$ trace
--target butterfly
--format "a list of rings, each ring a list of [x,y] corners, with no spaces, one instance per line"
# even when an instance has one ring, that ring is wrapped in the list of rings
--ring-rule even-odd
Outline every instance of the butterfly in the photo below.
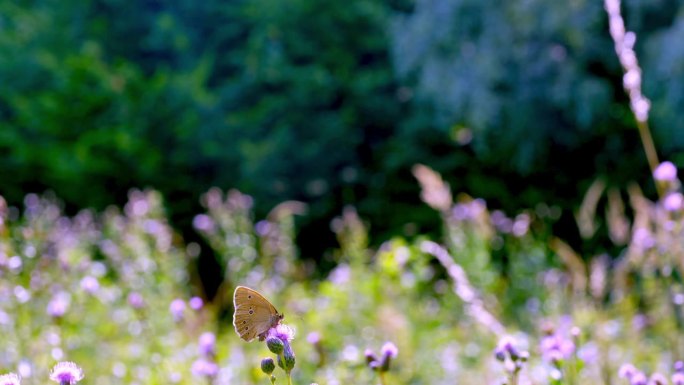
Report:
[[[277,326],[284,317],[265,297],[258,292],[245,286],[238,286],[235,290],[233,299],[235,310],[233,318],[233,325],[240,338],[248,342],[258,336],[260,341],[264,340],[269,329]]]

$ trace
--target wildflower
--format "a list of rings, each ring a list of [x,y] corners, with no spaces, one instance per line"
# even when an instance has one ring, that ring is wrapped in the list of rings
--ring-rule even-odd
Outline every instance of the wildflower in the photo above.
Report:
[[[678,211],[682,208],[684,201],[684,197],[681,193],[677,192],[673,192],[666,195],[663,199],[663,206],[665,210],[673,212],[674,211]]]
[[[665,161],[656,168],[653,173],[654,179],[663,182],[672,182],[676,180],[677,176],[677,168],[673,163],[669,161]]]
[[[50,379],[63,385],[69,384],[74,385],[85,377],[84,376],[82,369],[72,362],[58,362],[53,368],[50,374]]]
[[[132,292],[128,294],[127,300],[130,306],[135,309],[142,309],[145,305],[144,299],[143,298],[141,294],[137,292]]]
[[[675,372],[684,372],[684,361],[676,361],[674,364],[674,368]]]
[[[514,343],[515,342],[513,338],[509,336],[504,336],[499,342],[495,351],[495,356],[499,361],[504,361],[507,353],[508,353],[513,361],[517,360],[520,355],[519,351],[515,348]]]
[[[275,369],[275,364],[273,359],[269,357],[270,358],[266,358],[262,359],[261,364],[261,368],[264,373],[268,375],[271,375]]]
[[[199,350],[202,355],[209,356],[213,356],[215,353],[215,349],[216,337],[213,333],[209,332],[205,332],[200,336],[199,341]]]
[[[321,339],[320,333],[316,332],[312,332],[307,335],[307,342],[308,342],[313,345],[319,344]]]
[[[284,341],[279,338],[274,336],[271,336],[267,337],[266,342],[268,349],[275,354],[279,354],[278,355],[282,353],[284,349]]]
[[[648,382],[646,377],[644,373],[637,371],[630,379],[630,385],[647,385]]]
[[[67,311],[70,305],[70,299],[67,293],[60,292],[53,297],[48,304],[46,311],[51,317],[58,318],[62,317]]]
[[[622,364],[618,371],[618,376],[621,378],[630,379],[636,374],[638,370],[630,363],[624,363],[626,364]]]
[[[14,373],[10,373],[6,374],[0,375],[0,385],[20,385],[20,377]]]
[[[295,354],[288,342],[284,347],[282,354],[278,355],[278,366],[284,369],[288,373],[294,368],[296,359],[295,358]]]
[[[673,385],[684,385],[684,373],[680,372],[676,372],[678,373],[673,374],[671,379]]]
[[[391,342],[386,342],[381,349],[382,360],[380,364],[380,371],[388,371],[389,369],[391,360],[398,355],[398,350],[396,346]]]
[[[366,349],[366,350],[364,354],[367,363],[370,367],[370,363],[371,364],[378,361],[378,360],[374,353],[370,349]]]
[[[200,358],[193,363],[191,369],[193,375],[198,376],[208,377],[210,378],[215,377],[218,373],[219,368],[217,364],[203,358]]]
[[[275,337],[279,339],[284,342],[291,342],[294,338],[295,333],[294,329],[293,329],[288,326],[283,324],[280,324],[275,327],[268,330],[268,337]]]
[[[97,278],[90,276],[86,276],[81,280],[80,285],[81,289],[87,293],[90,294],[94,294],[99,288],[99,283],[97,279]]]
[[[657,372],[652,374],[649,380],[648,384],[651,385],[668,385],[668,381],[666,377],[665,376]]]
[[[199,310],[203,307],[204,303],[202,299],[202,298],[195,296],[188,301],[190,308],[196,311]]]
[[[548,361],[553,362],[557,362],[571,357],[575,350],[575,343],[570,339],[568,339],[558,333],[553,333],[555,334],[548,335],[542,339],[540,349],[543,357]]]
[[[184,311],[185,309],[185,302],[181,299],[174,299],[171,303],[169,307],[169,309],[173,317],[176,322],[182,320]]]

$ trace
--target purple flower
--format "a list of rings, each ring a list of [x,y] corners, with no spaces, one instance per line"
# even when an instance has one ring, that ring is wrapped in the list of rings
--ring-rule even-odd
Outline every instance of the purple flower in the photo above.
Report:
[[[46,312],[52,317],[57,318],[62,317],[67,311],[70,305],[70,299],[68,293],[60,292],[55,295],[50,301],[47,306]]]
[[[320,333],[314,331],[314,332],[309,333],[307,336],[307,342],[313,345],[320,343],[321,339]]]
[[[558,333],[555,333],[542,338],[540,349],[543,357],[548,361],[555,362],[570,358],[575,350],[575,346],[574,342]]]
[[[653,175],[655,180],[666,182],[672,182],[676,180],[677,176],[677,168],[673,163],[669,161],[665,161],[658,166],[654,171]]]
[[[618,371],[618,376],[621,378],[630,379],[636,374],[638,370],[630,363],[626,363],[621,365]]]
[[[0,375],[0,385],[20,385],[20,377],[14,373],[10,373],[6,374]]]
[[[504,336],[499,342],[495,351],[495,356],[499,361],[504,361],[507,353],[510,355],[511,359],[516,360],[520,355],[519,351],[515,347],[515,341],[512,337],[508,336]]]
[[[99,288],[99,281],[94,277],[90,276],[86,276],[81,280],[80,285],[81,289],[85,291],[86,293],[90,294],[94,294]]]
[[[215,377],[218,373],[219,368],[217,364],[202,358],[200,358],[193,363],[191,368],[192,374],[196,376],[211,377]]]
[[[61,384],[75,384],[84,378],[84,375],[82,369],[72,362],[58,362],[53,368],[50,374],[50,379]]]
[[[175,321],[179,321],[183,319],[183,315],[185,310],[185,302],[181,299],[174,299],[171,303],[169,307],[169,309]]]
[[[673,374],[671,380],[672,378],[672,384],[675,385],[684,385],[684,373],[680,372],[676,372],[678,373]]]
[[[145,303],[143,298],[141,294],[137,292],[132,292],[128,294],[127,300],[130,306],[135,309],[140,309],[144,307]]]
[[[668,381],[666,377],[660,373],[656,373],[658,372],[652,374],[649,380],[648,384],[651,385],[668,385]]]
[[[210,356],[214,355],[215,351],[216,336],[210,332],[204,332],[199,338],[199,350],[201,354],[206,356]]]
[[[293,340],[295,333],[293,329],[283,324],[280,324],[275,327],[268,330],[268,337],[274,337],[279,339],[284,342],[289,342]]]
[[[212,218],[205,214],[200,214],[195,216],[193,220],[193,227],[198,230],[204,232],[213,232],[215,227],[214,222]]]
[[[398,353],[398,349],[395,344],[391,342],[387,342],[382,346],[381,350],[381,354],[384,358],[386,356],[390,358],[394,358],[396,357]]]
[[[366,359],[367,364],[369,364],[377,362],[377,358],[371,349],[366,349],[364,355]]]
[[[204,304],[203,299],[197,296],[193,296],[188,302],[191,309],[196,310],[196,311],[201,309],[203,306]]]
[[[637,371],[630,379],[630,385],[647,385],[648,382],[646,377],[644,373]]]
[[[673,212],[673,211],[677,211],[681,210],[684,201],[684,197],[681,193],[677,192],[673,192],[666,195],[663,199],[662,203],[665,210]]]

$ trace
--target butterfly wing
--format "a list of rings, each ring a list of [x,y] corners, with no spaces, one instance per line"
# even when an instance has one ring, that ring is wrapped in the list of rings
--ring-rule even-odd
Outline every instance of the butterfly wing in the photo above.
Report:
[[[276,324],[281,317],[276,309],[268,300],[255,290],[242,286],[238,286],[235,291],[234,296],[234,304],[235,310],[233,320],[234,327],[239,336],[244,340],[249,342],[257,336],[268,331],[273,325],[275,319]]]

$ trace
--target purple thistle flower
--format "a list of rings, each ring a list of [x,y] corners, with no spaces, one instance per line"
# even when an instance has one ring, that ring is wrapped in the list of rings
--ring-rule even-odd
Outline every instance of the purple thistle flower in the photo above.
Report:
[[[275,327],[268,330],[268,337],[274,337],[279,339],[284,342],[288,343],[294,339],[295,331],[290,327],[283,324],[280,324]]]
[[[201,354],[207,356],[211,356],[215,354],[215,349],[216,337],[213,333],[209,332],[204,332],[199,338],[199,350]]]
[[[196,311],[201,309],[204,304],[203,299],[197,296],[193,296],[188,302],[190,308]]]
[[[676,372],[678,373],[673,374],[671,379],[673,385],[684,385],[684,373],[680,372]]]
[[[0,385],[20,385],[20,378],[17,374],[13,373],[10,373],[6,374],[0,375]]]
[[[630,379],[636,374],[638,370],[630,363],[626,363],[621,365],[618,371],[618,376],[621,378]]]
[[[630,379],[630,385],[647,385],[648,381],[644,373],[637,371]]]
[[[86,276],[81,280],[80,285],[81,289],[87,293],[92,294],[96,293],[100,286],[99,285],[99,281],[94,277],[90,276]]]
[[[387,342],[382,346],[381,351],[381,355],[384,357],[394,358],[396,357],[398,353],[398,349],[395,344],[391,342]]]
[[[321,338],[320,333],[314,331],[314,332],[309,333],[307,336],[307,342],[313,345],[319,344],[321,340]]]
[[[369,364],[373,363],[377,361],[377,358],[371,349],[366,349],[364,355],[366,359],[367,364]]]
[[[566,338],[558,333],[555,333],[542,338],[540,349],[543,357],[548,361],[555,362],[570,358],[575,350],[575,343],[570,339]]]
[[[648,383],[650,385],[668,385],[668,381],[666,377],[660,373],[654,372],[651,376]]]
[[[654,171],[653,175],[656,180],[664,182],[672,182],[676,180],[677,176],[677,168],[673,163],[669,161],[665,161],[658,166]]]
[[[684,372],[684,361],[676,361],[674,364],[674,368],[675,372]]]
[[[381,356],[382,356],[379,368],[380,372],[385,372],[389,370],[391,361],[394,358],[398,355],[398,350],[396,346],[391,342],[386,342],[381,349]]]
[[[181,299],[174,299],[171,303],[169,307],[169,309],[175,321],[177,322],[183,319],[183,317],[185,309],[185,302]]]
[[[60,292],[55,295],[50,301],[47,306],[46,312],[52,317],[57,318],[63,317],[69,308],[70,304],[70,299],[68,293]]]
[[[200,376],[212,378],[218,374],[219,368],[217,364],[202,358],[200,358],[193,363],[191,369],[192,373],[196,376]]]
[[[666,195],[663,199],[662,203],[665,210],[673,212],[674,211],[678,211],[682,208],[684,201],[684,197],[681,193],[677,192],[673,192]]]
[[[137,292],[132,292],[128,294],[127,300],[130,306],[135,309],[142,309],[145,305],[144,299],[143,298],[141,294]]]
[[[82,369],[72,362],[58,362],[53,368],[50,374],[50,379],[63,385],[67,384],[74,385],[85,377],[84,376]]]

